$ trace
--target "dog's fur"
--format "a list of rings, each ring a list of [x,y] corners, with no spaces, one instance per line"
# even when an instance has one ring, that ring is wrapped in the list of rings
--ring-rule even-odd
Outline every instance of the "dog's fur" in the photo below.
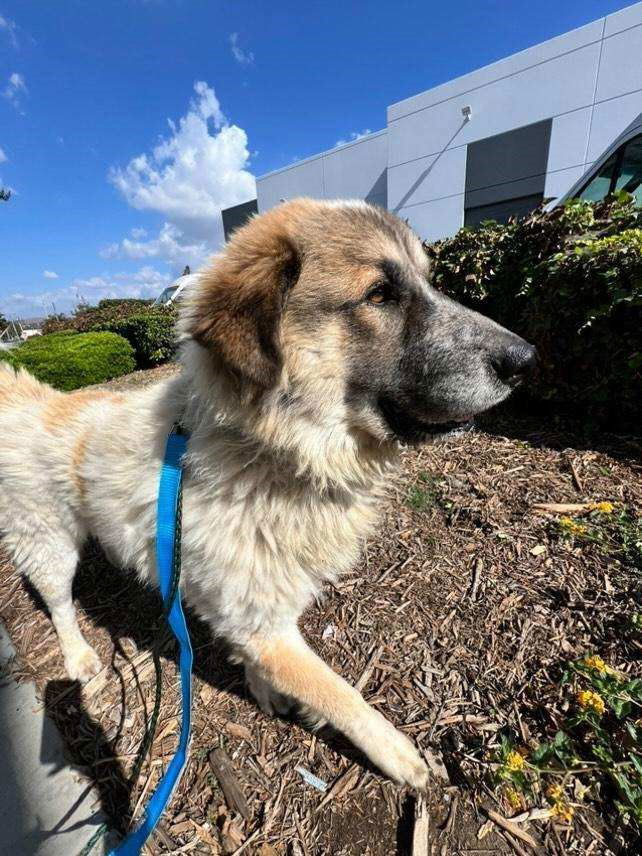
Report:
[[[155,582],[154,536],[159,469],[171,424],[180,420],[190,434],[184,488],[181,586],[185,600],[222,635],[245,665],[249,687],[265,711],[281,710],[295,700],[313,721],[327,721],[343,732],[394,780],[420,788],[427,783],[427,768],[412,744],[307,647],[297,627],[297,618],[325,583],[355,565],[362,541],[372,529],[389,467],[394,463],[399,440],[418,442],[506,398],[512,385],[494,369],[506,348],[526,345],[504,329],[446,299],[429,286],[426,256],[411,230],[392,215],[363,203],[296,200],[258,217],[241,229],[203,275],[181,310],[180,374],[149,388],[123,393],[93,390],[63,394],[35,380],[24,370],[0,369],[0,527],[14,564],[36,586],[50,610],[70,677],[86,681],[101,665],[79,630],[70,593],[81,546],[90,532],[99,539],[114,564],[135,569],[143,580]]]

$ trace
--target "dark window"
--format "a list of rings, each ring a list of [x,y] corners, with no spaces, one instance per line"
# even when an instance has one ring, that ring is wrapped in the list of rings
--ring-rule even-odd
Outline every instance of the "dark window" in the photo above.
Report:
[[[642,135],[633,139],[627,143],[624,149],[615,184],[615,190],[624,190],[634,195],[639,203],[642,204]]]
[[[615,153],[608,159],[593,178],[592,178],[579,195],[580,199],[588,201],[600,201],[610,192],[615,166],[619,155]]]
[[[524,216],[539,205],[543,198],[549,150],[552,120],[548,119],[469,144],[467,150],[464,225],[472,226],[490,218],[504,223],[511,216]]]
[[[626,143],[610,156],[597,172],[585,185],[578,195],[580,199],[590,201],[600,201],[610,194],[618,190],[624,190],[634,195],[638,203],[642,205],[642,135],[635,137]]]
[[[464,225],[468,227],[474,227],[487,220],[493,220],[500,223],[506,223],[511,216],[520,217],[530,214],[542,201],[543,197],[541,193],[490,204],[465,209]]]
[[[227,241],[234,230],[245,224],[252,215],[258,212],[257,200],[255,199],[226,209],[221,211],[223,223],[225,239]]]

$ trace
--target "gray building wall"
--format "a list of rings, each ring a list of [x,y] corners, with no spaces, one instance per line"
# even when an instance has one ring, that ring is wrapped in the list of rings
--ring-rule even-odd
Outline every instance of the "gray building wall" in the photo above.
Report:
[[[265,210],[284,198],[304,194],[322,198],[341,197],[371,198],[376,186],[375,200],[409,221],[422,237],[432,240],[453,234],[464,224],[465,210],[471,207],[471,190],[481,199],[510,206],[510,199],[562,196],[642,109],[642,2],[388,107],[387,129],[353,144],[327,152],[258,179],[258,210]],[[500,183],[494,173],[485,186],[477,168],[476,186],[472,187],[467,155],[482,141],[540,123],[548,123],[547,139],[534,156],[521,156],[518,145],[506,149],[506,173]],[[472,115],[468,122],[462,114],[463,107],[471,107]],[[380,189],[385,174],[386,194]],[[492,189],[501,183],[501,193]]]
[[[340,197],[366,199],[383,207],[387,207],[387,183],[386,172],[388,159],[387,136],[385,129],[361,138],[355,142],[340,146],[266,175],[257,179],[257,194],[259,211],[264,211],[276,205],[280,200],[303,196],[331,199]]]

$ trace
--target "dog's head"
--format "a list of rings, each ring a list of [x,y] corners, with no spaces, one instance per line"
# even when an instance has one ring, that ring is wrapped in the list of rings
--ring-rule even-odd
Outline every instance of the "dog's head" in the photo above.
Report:
[[[384,440],[420,441],[467,422],[472,416],[502,401],[533,367],[536,357],[534,347],[490,320],[450,300],[430,286],[428,261],[418,238],[404,222],[380,208],[359,202],[326,202],[301,199],[289,202],[257,217],[237,231],[185,304],[182,329],[208,351],[221,370],[255,395],[323,426]]]

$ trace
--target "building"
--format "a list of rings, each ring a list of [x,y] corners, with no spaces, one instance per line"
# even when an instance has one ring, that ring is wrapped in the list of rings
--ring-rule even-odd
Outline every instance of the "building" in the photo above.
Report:
[[[245,223],[253,214],[257,213],[257,199],[252,200],[236,205],[222,211],[222,217],[225,241],[228,241],[231,234],[234,230]]]
[[[319,198],[361,198],[388,208],[409,222],[424,239],[432,240],[454,234],[463,224],[473,225],[484,219],[506,219],[509,215],[527,213],[543,199],[564,197],[594,165],[597,169],[611,143],[642,114],[642,2],[480,69],[387,107],[387,127],[349,144],[327,151],[257,178],[258,211],[265,211],[285,199],[303,195]]]

